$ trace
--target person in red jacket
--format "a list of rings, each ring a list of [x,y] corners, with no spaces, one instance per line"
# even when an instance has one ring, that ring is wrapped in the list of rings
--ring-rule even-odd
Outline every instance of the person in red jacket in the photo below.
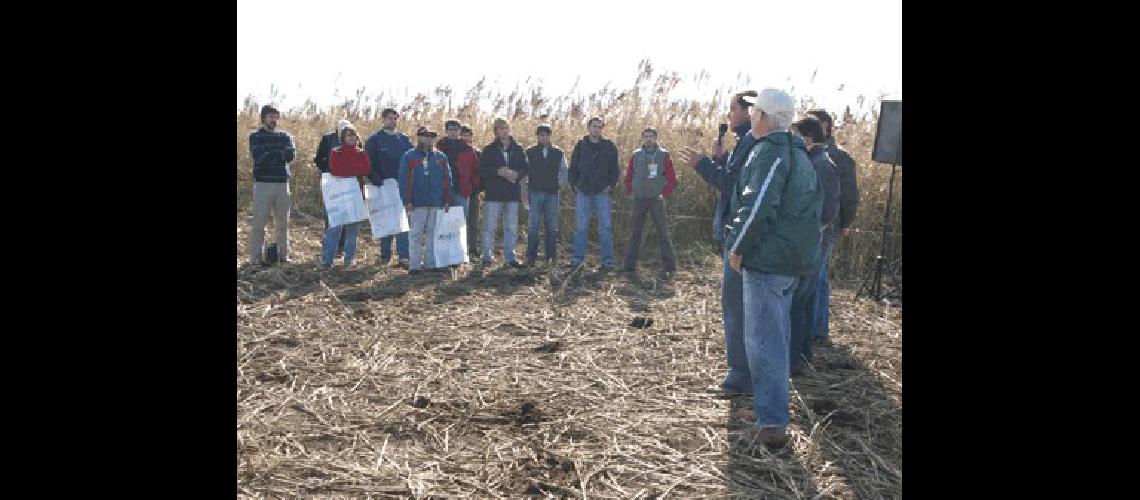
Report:
[[[355,178],[363,185],[363,176],[369,175],[371,168],[367,153],[361,148],[359,135],[352,125],[348,124],[341,129],[340,134],[341,145],[331,150],[329,154],[329,174],[335,177],[346,178]],[[350,267],[355,256],[360,222],[356,222],[328,227],[322,243],[322,256],[320,266],[323,270],[331,267],[338,241],[343,230],[345,234],[344,245],[344,267]]]
[[[465,215],[470,212],[469,200],[477,187],[478,178],[477,176],[478,158],[473,147],[467,142],[463,141],[460,136],[461,130],[461,125],[459,121],[452,119],[445,122],[445,130],[446,136],[437,143],[437,149],[441,151],[447,156],[451,171],[452,178],[456,179],[458,194],[452,197],[451,206],[463,206]]]
[[[648,126],[642,133],[643,146],[631,155],[624,181],[626,195],[634,195],[635,200],[632,224],[632,234],[625,258],[623,272],[635,272],[647,213],[651,216],[657,233],[662,264],[661,274],[666,278],[675,272],[676,265],[665,217],[665,199],[670,197],[676,185],[676,178],[670,152],[657,144],[657,129]]]
[[[481,252],[478,238],[479,232],[477,228],[478,224],[479,208],[479,193],[481,189],[481,179],[477,170],[472,173],[471,180],[471,190],[470,195],[465,195],[468,199],[465,213],[467,226],[467,239],[469,254],[473,261],[480,259]],[[465,144],[470,145],[477,165],[481,151],[473,145],[473,130],[467,125],[460,125],[460,138]]]

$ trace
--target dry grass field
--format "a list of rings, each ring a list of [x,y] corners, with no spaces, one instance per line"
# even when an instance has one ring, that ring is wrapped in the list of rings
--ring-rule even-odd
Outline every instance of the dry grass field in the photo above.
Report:
[[[251,269],[246,252],[249,213],[238,213],[237,298],[239,368],[237,437],[239,491],[243,497],[519,497],[528,495],[593,498],[734,497],[783,497],[873,498],[901,496],[901,309],[854,298],[849,290],[833,290],[830,345],[817,345],[814,370],[793,380],[791,446],[777,454],[743,441],[738,431],[751,420],[751,398],[730,401],[713,398],[705,388],[719,382],[726,368],[719,299],[720,264],[713,252],[681,250],[677,276],[666,283],[645,272],[641,278],[557,270],[481,269],[464,264],[457,272],[414,275],[376,264],[377,245],[363,238],[356,268],[316,271],[322,221],[300,217],[291,224],[292,265]],[[648,329],[629,326],[635,316],[655,319]]]

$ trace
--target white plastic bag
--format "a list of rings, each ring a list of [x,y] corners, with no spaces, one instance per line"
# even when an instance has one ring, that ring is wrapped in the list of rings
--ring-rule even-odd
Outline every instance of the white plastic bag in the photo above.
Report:
[[[361,192],[359,183],[356,177],[337,177],[330,175],[322,175],[321,182],[321,187],[325,210],[328,217],[330,227],[356,222],[366,219],[368,215],[363,196]]]
[[[435,259],[435,267],[441,267],[468,262],[468,257],[466,237],[466,221],[462,207],[451,207],[447,212],[440,208],[435,213],[435,223],[431,236],[434,242],[433,252]]]
[[[373,239],[378,240],[383,237],[409,231],[409,224],[405,208],[401,199],[396,181],[392,179],[387,179],[381,187],[370,184],[366,185],[366,196],[368,204],[368,217],[370,221]]]

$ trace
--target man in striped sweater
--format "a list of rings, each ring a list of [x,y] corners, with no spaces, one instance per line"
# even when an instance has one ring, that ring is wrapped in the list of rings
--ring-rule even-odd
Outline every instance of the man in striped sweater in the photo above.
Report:
[[[283,263],[288,263],[288,222],[290,206],[290,195],[288,183],[290,175],[289,162],[294,160],[296,154],[292,138],[288,133],[275,129],[281,113],[271,105],[266,105],[261,108],[260,116],[262,127],[250,134],[249,139],[250,154],[253,161],[254,187],[252,225],[249,244],[249,249],[252,265],[262,265],[262,253],[264,240],[264,230],[270,216],[274,219],[279,260]]]

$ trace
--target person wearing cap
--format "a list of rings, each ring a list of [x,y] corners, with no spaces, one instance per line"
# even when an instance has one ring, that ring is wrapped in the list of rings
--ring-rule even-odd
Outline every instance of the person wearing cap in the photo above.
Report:
[[[446,156],[433,148],[438,133],[425,126],[417,128],[417,146],[405,152],[401,161],[401,174],[398,180],[401,196],[409,215],[410,229],[409,237],[410,261],[409,270],[410,274],[418,274],[422,268],[433,269],[437,267],[434,258],[434,241],[431,236],[434,230],[436,211],[449,209],[454,186]]]
[[[345,119],[339,119],[336,123],[335,131],[324,134],[321,138],[313,161],[319,172],[323,174],[329,172],[329,153],[334,148],[340,146],[341,142],[339,136],[345,126],[350,125],[349,121]],[[342,232],[337,248],[337,255],[340,256],[343,252],[345,240],[346,232]],[[324,222],[325,231],[327,232],[329,228],[329,223],[327,213],[325,213]]]
[[[665,199],[671,197],[677,183],[670,152],[657,144],[657,129],[648,126],[642,133],[643,146],[631,154],[624,182],[626,195],[634,195],[634,205],[632,217],[632,233],[622,271],[631,273],[636,271],[647,213],[652,220],[656,230],[662,263],[661,274],[666,278],[677,270],[665,215]]]
[[[510,134],[510,125],[504,118],[496,118],[493,123],[495,140],[485,146],[480,157],[479,172],[485,196],[484,230],[482,240],[482,266],[490,266],[493,260],[494,235],[501,214],[504,226],[503,235],[503,257],[506,265],[517,268],[523,267],[517,260],[514,252],[517,241],[517,221],[518,207],[521,197],[521,189],[519,183],[528,173],[529,166],[524,150]]]
[[[616,144],[600,135],[605,124],[601,117],[593,116],[587,122],[588,134],[577,142],[572,152],[568,172],[568,181],[575,194],[575,220],[576,224],[572,259],[568,266],[574,268],[582,264],[585,258],[585,248],[590,217],[593,212],[597,212],[599,237],[601,244],[601,272],[613,271],[612,206],[612,190],[621,177]]]
[[[290,175],[289,162],[294,160],[296,153],[292,137],[287,133],[276,128],[281,113],[271,105],[264,105],[260,111],[261,127],[249,135],[249,147],[252,160],[254,181],[253,189],[252,225],[249,243],[250,258],[253,265],[261,265],[264,239],[264,230],[271,215],[274,221],[279,260],[283,263],[288,263],[288,230],[290,203],[289,179]]]
[[[382,186],[385,181],[395,182],[400,173],[402,156],[413,147],[410,138],[395,128],[399,115],[395,109],[387,108],[381,112],[382,127],[370,136],[366,142],[365,149],[369,157],[371,168],[369,180],[374,186]],[[407,269],[409,256],[408,245],[408,233],[404,232],[380,238],[380,265],[388,264],[392,257],[391,246],[394,238],[399,261],[395,265]]]
[[[456,183],[456,192],[452,194],[452,206],[458,206],[463,207],[465,215],[470,212],[469,201],[478,184],[478,159],[472,146],[460,138],[462,124],[458,120],[450,119],[445,122],[445,137],[438,141],[438,149],[446,155],[451,169],[451,177]]]
[[[714,143],[712,157],[689,147],[684,148],[680,155],[681,161],[697,171],[702,179],[720,192],[713,215],[714,225],[713,238],[721,243],[727,230],[726,223],[731,219],[729,212],[736,178],[756,140],[752,135],[749,113],[753,101],[745,98],[755,98],[758,93],[752,89],[733,94],[729,107],[729,120],[737,141],[731,153],[726,155],[720,140]],[[724,380],[714,390],[722,396],[729,396],[751,393],[750,373],[745,352],[743,328],[743,302],[742,275],[731,268],[727,245],[722,245],[722,279],[721,302],[728,371]]]
[[[839,191],[840,201],[838,218],[836,222],[838,229],[845,238],[850,236],[850,226],[854,220],[860,200],[856,174],[856,163],[848,152],[837,144],[833,134],[833,118],[827,111],[822,109],[813,109],[806,113],[819,119],[822,125],[827,147],[827,155],[834,163],[839,181]],[[824,248],[826,254],[823,258],[823,266],[819,276],[820,286],[812,332],[812,339],[828,339],[829,321],[830,292],[828,270],[828,262],[834,242]]]
[[[357,130],[348,122],[340,125],[339,140],[341,144],[331,149],[329,155],[329,175],[336,177],[357,179],[363,187],[363,178],[369,174],[371,170],[367,153],[360,147],[361,142]],[[357,237],[361,220],[350,223],[329,227],[326,231],[322,244],[322,255],[320,267],[325,270],[332,265],[337,241],[345,241],[344,254],[344,265],[346,269],[352,266],[357,246]]]
[[[750,428],[751,440],[767,445],[785,445],[788,439],[786,429],[789,419],[789,310],[798,277],[818,267],[822,196],[817,177],[802,140],[787,131],[795,115],[795,102],[790,94],[767,87],[752,99],[752,134],[757,142],[749,153],[735,183],[730,210],[731,220],[725,243],[729,248],[730,267],[743,275],[744,339],[754,398],[755,425]]]
[[[525,266],[530,267],[535,265],[538,253],[540,224],[546,225],[544,258],[548,266],[555,266],[559,233],[558,203],[560,186],[565,185],[568,166],[563,150],[551,143],[552,128],[547,124],[541,124],[536,129],[537,143],[525,151],[529,167],[527,193],[529,207],[527,248]]]
[[[801,374],[805,363],[812,361],[812,343],[815,324],[819,315],[816,309],[820,302],[818,295],[821,291],[820,275],[837,232],[837,221],[840,201],[838,176],[834,164],[827,154],[827,146],[820,120],[811,115],[806,115],[792,124],[792,129],[805,142],[809,157],[818,179],[822,196],[820,227],[820,261],[813,270],[800,276],[792,299],[790,313],[790,371],[793,376]]]
[[[473,262],[479,260],[481,252],[479,242],[478,222],[480,211],[480,203],[481,181],[478,171],[478,165],[481,153],[480,149],[473,145],[473,130],[467,125],[460,125],[460,137],[463,142],[472,148],[472,152],[475,158],[476,168],[472,175],[471,190],[467,198],[467,210],[465,214],[467,227],[467,234],[468,252]],[[464,188],[459,186],[460,191]]]

